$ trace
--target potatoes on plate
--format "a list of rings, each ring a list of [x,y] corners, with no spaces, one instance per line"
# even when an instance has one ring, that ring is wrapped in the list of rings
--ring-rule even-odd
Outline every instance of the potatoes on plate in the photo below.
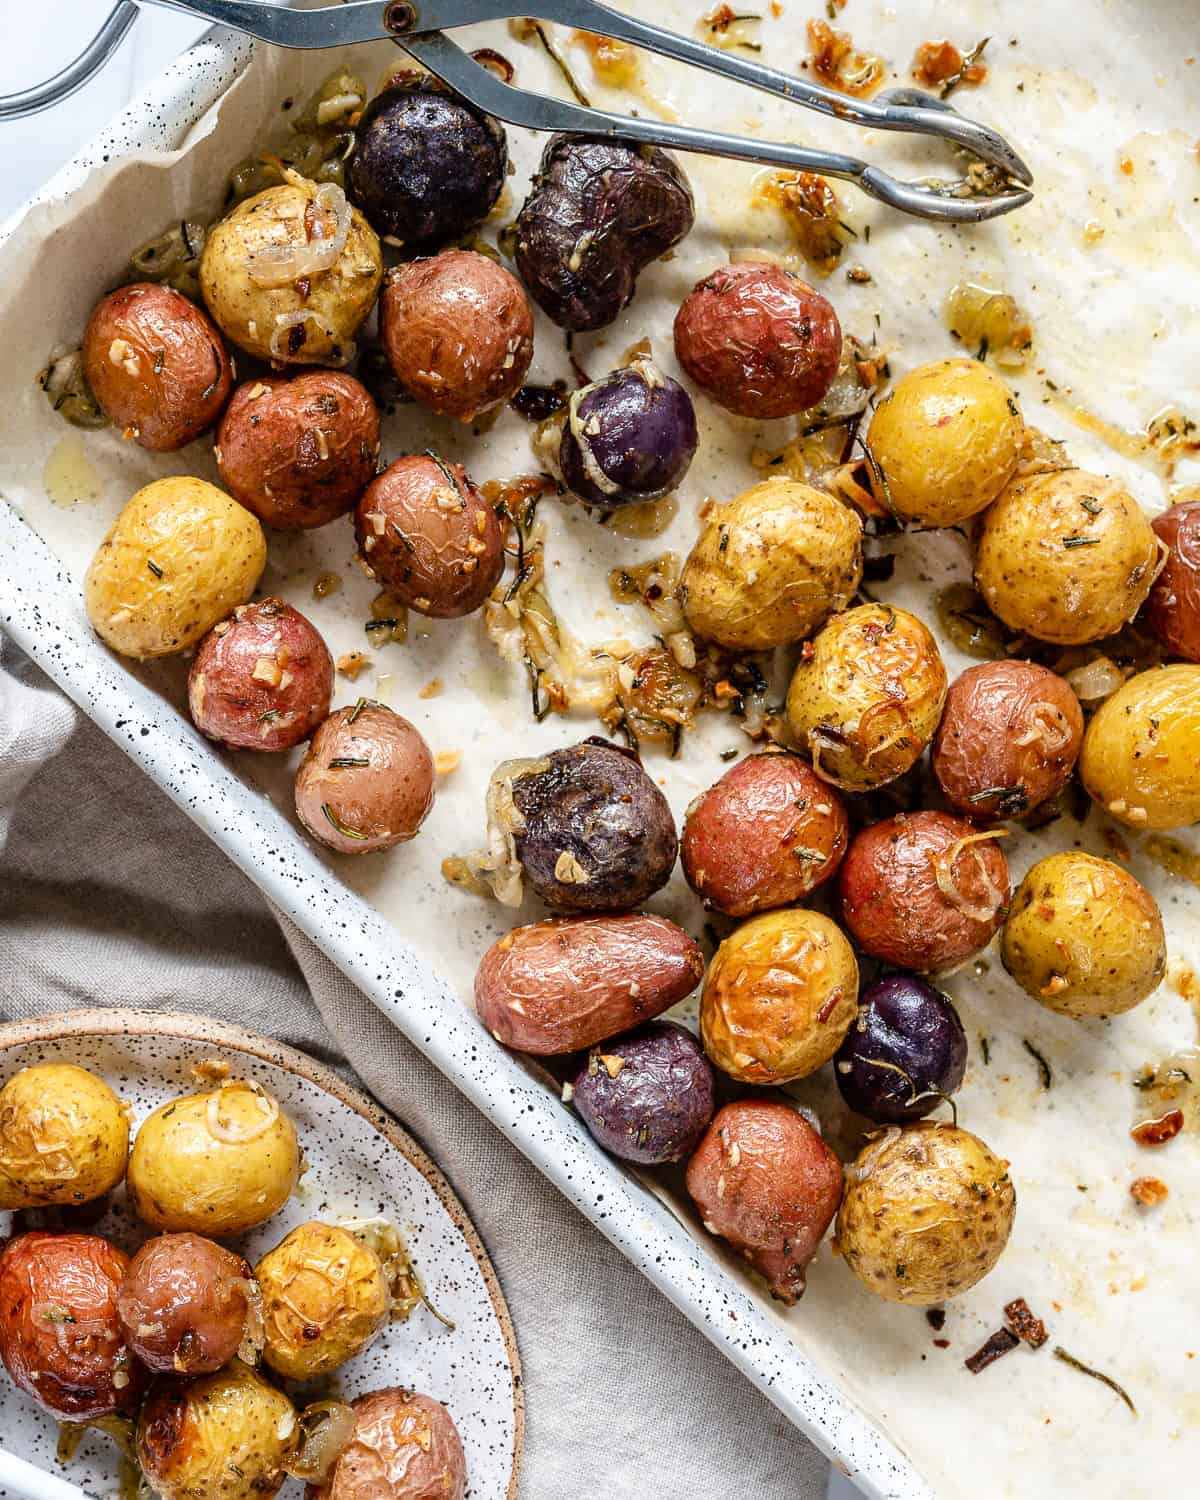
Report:
[[[355,1424],[351,1441],[339,1457],[328,1480],[309,1489],[309,1500],[463,1500],[467,1481],[466,1458],[456,1426],[443,1404],[426,1395],[408,1390],[392,1389],[360,1397],[353,1404]]]
[[[130,1131],[128,1111],[108,1085],[86,1069],[63,1063],[38,1063],[20,1070],[0,1090],[0,1210],[20,1210],[44,1206],[82,1204],[101,1197],[115,1187],[125,1176]]]
[[[1134,828],[1160,830],[1179,828],[1200,822],[1200,665],[1176,664],[1137,673],[1105,700],[1088,725],[1080,758],[1080,775],[1090,795],[1113,817]]]
[[[1177,502],[1152,520],[1153,530],[1167,549],[1167,559],[1147,599],[1143,618],[1171,654],[1192,662],[1200,662],[1200,498]]]
[[[132,1259],[120,1287],[117,1308],[128,1345],[141,1363],[154,1372],[187,1375],[213,1373],[228,1364],[240,1351],[249,1359],[256,1358],[261,1341],[260,1297],[247,1261],[211,1240],[193,1233],[159,1235],[143,1244]]]

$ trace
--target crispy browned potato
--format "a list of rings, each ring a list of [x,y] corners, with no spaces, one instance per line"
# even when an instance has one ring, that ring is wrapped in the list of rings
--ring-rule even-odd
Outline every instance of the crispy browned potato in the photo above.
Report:
[[[255,1289],[251,1269],[246,1260],[211,1240],[192,1233],[165,1234],[147,1241],[131,1261],[119,1291],[118,1311],[128,1344],[141,1362],[155,1372],[193,1375],[214,1372],[232,1361],[246,1339]]]

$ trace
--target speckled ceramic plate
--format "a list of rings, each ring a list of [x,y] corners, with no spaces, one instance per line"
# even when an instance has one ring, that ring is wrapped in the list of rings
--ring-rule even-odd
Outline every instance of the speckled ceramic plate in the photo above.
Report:
[[[510,1316],[487,1252],[444,1176],[408,1134],[361,1093],[301,1052],[205,1018],[124,1010],[73,1012],[0,1028],[0,1081],[40,1059],[76,1063],[100,1074],[132,1107],[138,1122],[165,1101],[198,1089],[193,1065],[210,1059],[228,1065],[232,1076],[254,1079],[271,1092],[296,1124],[309,1166],[298,1192],[279,1215],[233,1245],[253,1261],[308,1219],[386,1216],[400,1227],[433,1305],[456,1325],[450,1331],[421,1306],[338,1373],[336,1390],[347,1398],[390,1386],[416,1387],[444,1402],[456,1421],[466,1449],[470,1500],[513,1500],[517,1491],[523,1428],[523,1401],[519,1359]],[[45,1468],[53,1468],[58,1425],[6,1381],[0,1387],[0,1436],[7,1448]],[[95,1495],[111,1494],[117,1472],[117,1454],[107,1437],[86,1439],[66,1476]],[[145,1238],[118,1189],[109,1214],[95,1227],[128,1250]],[[292,1480],[281,1493],[281,1500],[295,1500],[302,1487]]]

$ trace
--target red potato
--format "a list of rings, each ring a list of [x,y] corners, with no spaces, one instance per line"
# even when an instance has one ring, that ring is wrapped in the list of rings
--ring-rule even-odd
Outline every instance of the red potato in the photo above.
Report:
[[[206,1238],[190,1233],[162,1235],[146,1242],[132,1259],[120,1288],[117,1307],[127,1343],[141,1362],[157,1373],[196,1375],[218,1371],[232,1360],[243,1343],[256,1290],[250,1265],[241,1257]]]
[[[667,918],[642,914],[555,918],[517,928],[496,941],[482,959],[475,981],[476,1009],[485,1026],[501,1043],[536,1055],[554,1055],[587,1048],[656,1016],[687,996],[699,982],[705,965],[698,945]]]
[[[118,1291],[128,1265],[128,1257],[96,1235],[33,1232],[10,1241],[0,1257],[0,1357],[14,1383],[60,1421],[85,1422],[117,1412],[135,1410],[144,1384],[144,1373],[130,1355],[117,1312]]]
[[[379,415],[369,391],[355,378],[333,370],[310,370],[288,378],[271,376],[243,383],[234,393],[218,431],[215,453],[224,488],[265,524],[279,530],[300,530],[322,526],[351,510],[375,475],[380,447]]]
[[[270,598],[240,607],[213,628],[200,644],[188,677],[188,703],[193,722],[205,735],[231,748],[276,751],[286,750],[308,739],[329,713],[334,677],[334,662],[320,634],[302,614],[280,599]]]
[[[843,923],[862,950],[896,967],[925,975],[952,970],[985,947],[1002,924],[1011,898],[1007,860],[995,840],[1001,835],[982,831],[966,820],[942,812],[924,811],[892,817],[866,828],[853,839],[839,873],[838,890]]]
[[[835,873],[848,845],[848,817],[840,795],[795,755],[766,752],[745,757],[690,805],[680,846],[685,877],[707,906],[736,917],[798,902]]]
[[[100,406],[116,427],[149,451],[171,451],[187,445],[215,422],[229,394],[232,367],[221,334],[205,313],[175,289],[151,283],[138,283],[115,290],[98,303],[92,314],[83,339],[83,356],[86,378]]]
[[[725,1105],[716,1115],[687,1168],[687,1187],[708,1231],[725,1239],[767,1281],[772,1296],[788,1305],[794,1304],[805,1291],[805,1271],[839,1207],[843,1184],[841,1163],[821,1137],[792,1105],[765,1099],[747,1099]]]
[[[1166,562],[1152,587],[1144,609],[1144,619],[1171,654],[1200,664],[1200,498],[1175,504],[1154,518],[1151,524],[1156,534],[1168,549]]]
[[[365,1395],[353,1403],[356,1422],[350,1445],[340,1455],[328,1481],[308,1488],[307,1500],[464,1500],[467,1477],[465,1452],[455,1425],[444,1405],[424,1394],[396,1389]]]

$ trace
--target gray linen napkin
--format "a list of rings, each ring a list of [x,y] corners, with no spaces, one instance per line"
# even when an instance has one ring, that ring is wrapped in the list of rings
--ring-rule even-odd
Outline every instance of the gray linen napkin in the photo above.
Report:
[[[453,1183],[492,1254],[512,1311],[524,1364],[528,1422],[521,1495],[527,1500],[566,1500],[576,1489],[600,1486],[608,1497],[647,1500],[815,1500],[824,1493],[827,1466],[820,1456],[381,1015],[302,934],[271,910],[253,885],[24,657],[0,634],[0,1019],[106,1004],[205,1012],[272,1035],[356,1074],[425,1146]]]

